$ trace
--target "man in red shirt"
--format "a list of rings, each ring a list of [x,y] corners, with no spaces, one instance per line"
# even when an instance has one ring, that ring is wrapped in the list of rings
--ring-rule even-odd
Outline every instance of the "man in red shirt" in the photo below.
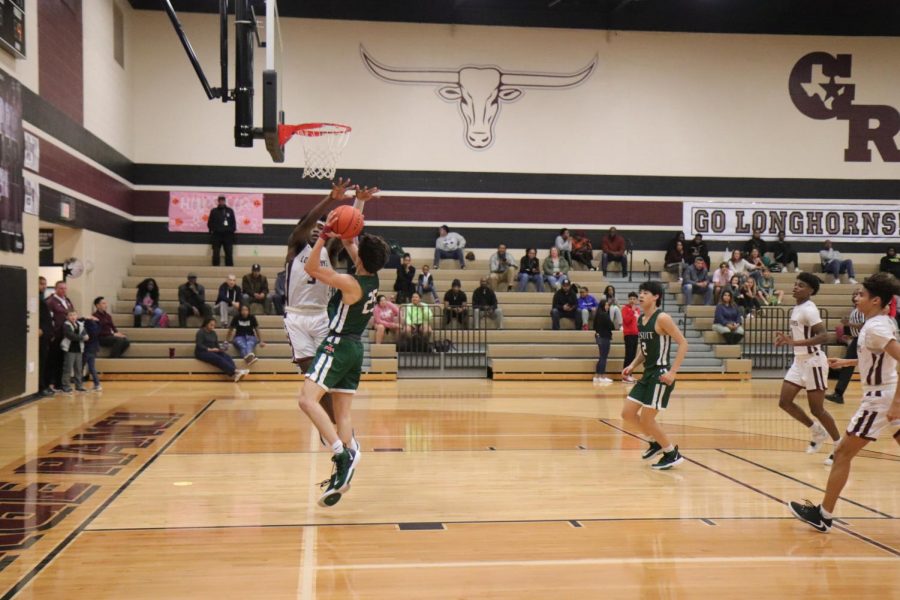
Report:
[[[99,339],[100,345],[104,347],[110,347],[110,358],[119,358],[128,348],[131,344],[125,335],[119,331],[113,322],[112,315],[108,313],[108,302],[101,296],[94,300],[95,311],[93,315],[100,324]]]
[[[640,308],[638,304],[638,294],[634,292],[630,292],[628,296],[628,303],[622,309],[622,315],[623,331],[625,346],[625,359],[623,364],[627,366],[631,364],[635,358],[639,339],[638,324],[640,317]],[[633,383],[635,379],[630,375],[623,377],[623,381],[627,383]]]
[[[618,235],[615,227],[611,227],[608,234],[603,237],[601,244],[602,253],[601,266],[604,278],[607,274],[608,263],[611,261],[620,263],[622,276],[627,276],[628,269],[626,251],[625,241],[623,237]]]

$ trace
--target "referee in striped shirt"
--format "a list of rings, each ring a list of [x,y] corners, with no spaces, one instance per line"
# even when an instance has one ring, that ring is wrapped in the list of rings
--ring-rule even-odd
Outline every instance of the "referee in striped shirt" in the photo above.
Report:
[[[863,313],[856,308],[859,293],[859,290],[853,292],[852,301],[854,307],[848,318],[843,324],[845,328],[845,337],[850,338],[845,357],[847,359],[857,359],[857,343],[859,331],[865,321],[865,317]],[[851,379],[854,369],[853,367],[844,367],[839,372],[838,380],[833,394],[826,394],[825,398],[830,401],[840,404],[844,403],[843,395]]]

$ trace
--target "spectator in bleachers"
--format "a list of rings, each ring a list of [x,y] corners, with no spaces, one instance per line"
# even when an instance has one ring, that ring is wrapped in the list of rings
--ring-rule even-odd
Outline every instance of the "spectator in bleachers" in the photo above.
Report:
[[[432,303],[438,303],[438,293],[429,265],[422,265],[422,272],[419,276],[416,288],[416,292],[422,299],[425,294],[432,294]]]
[[[742,281],[739,275],[735,274],[731,278],[728,283],[723,289],[722,294],[725,290],[731,292],[733,300],[737,303],[737,299],[740,293]]]
[[[377,296],[377,303],[373,310],[373,317],[375,333],[375,344],[382,344],[386,333],[390,332],[394,334],[396,340],[400,325],[400,311],[397,305],[391,302],[382,294]]]
[[[508,254],[506,244],[500,244],[496,252],[491,255],[489,262],[489,274],[488,279],[491,289],[498,291],[509,291],[517,280],[516,273],[517,266],[514,257]]]
[[[92,391],[97,392],[102,391],[101,383],[96,368],[96,358],[100,349],[99,334],[101,327],[99,320],[93,316],[85,316],[83,319],[84,329],[89,339],[84,343],[83,354],[83,362],[93,383],[93,387]]]
[[[562,228],[555,240],[554,246],[558,251],[560,256],[566,260],[571,266],[572,260],[571,252],[572,250],[572,244],[568,228]]]
[[[416,289],[415,280],[415,268],[411,263],[411,257],[409,253],[405,253],[401,260],[401,265],[397,268],[395,281],[393,289],[396,293],[395,300],[400,304],[407,303]]]
[[[746,260],[743,256],[741,250],[733,250],[731,259],[728,262],[728,268],[736,274],[742,281],[748,277],[753,277],[757,282],[761,276],[760,268]]]
[[[68,312],[75,309],[74,305],[67,295],[67,285],[65,281],[56,281],[54,292],[45,302],[51,313],[52,319],[52,338],[48,360],[48,378],[58,392],[62,387],[62,375],[64,363],[65,353],[61,348],[61,343],[63,339],[63,326],[67,319]]]
[[[410,304],[404,304],[401,313],[401,325],[405,334],[409,335],[420,334],[426,337],[432,330],[431,325],[433,318],[433,314],[431,309],[428,305],[421,302],[421,296],[417,293],[413,293]]]
[[[732,292],[726,289],[722,293],[720,301],[716,308],[712,329],[724,336],[727,344],[736,344],[741,340],[744,334],[744,330],[741,324],[741,316],[739,308],[734,302]]]
[[[764,269],[762,273],[761,283],[758,290],[758,297],[763,305],[776,306],[782,304],[783,296],[783,291],[776,289],[774,278],[768,269]]]
[[[205,316],[202,325],[198,330],[195,337],[195,349],[194,354],[196,359],[214,366],[226,374],[233,377],[236,382],[249,372],[245,369],[237,370],[233,360],[223,349],[220,345],[215,331],[216,323],[215,319],[210,316]]]
[[[229,274],[224,282],[220,285],[215,303],[215,307],[219,312],[219,321],[223,324],[230,322],[231,318],[235,316],[239,310],[241,306],[243,295],[241,287],[237,285],[235,274]]]
[[[142,327],[141,318],[143,314],[150,314],[150,327],[158,327],[165,313],[159,305],[159,287],[154,278],[147,278],[138,284],[137,289],[135,304],[133,312],[134,320],[133,324],[136,329]]]
[[[61,389],[63,393],[72,393],[70,383],[74,380],[77,391],[83,392],[87,390],[83,386],[83,371],[82,360],[84,344],[89,338],[85,331],[83,322],[78,320],[78,315],[74,309],[69,309],[67,313],[62,329],[61,349],[64,354],[61,378]]]
[[[231,320],[226,337],[226,341],[232,342],[247,365],[251,365],[258,360],[255,353],[256,346],[265,347],[266,343],[261,336],[257,319],[250,312],[249,306],[241,304],[238,314]]]
[[[440,265],[440,260],[445,258],[454,259],[458,261],[460,269],[465,269],[465,261],[463,251],[466,245],[466,239],[459,234],[450,231],[447,225],[442,225],[439,229],[439,235],[437,239],[436,238],[433,269],[438,269]]]
[[[274,292],[270,293],[270,300],[275,314],[284,316],[285,312],[284,308],[287,295],[286,283],[287,285],[286,276],[287,278],[286,270],[281,270],[276,276]]]
[[[589,293],[589,288],[585,286],[581,286],[578,290],[578,309],[581,313],[582,323],[582,327],[585,331],[589,328],[589,324],[593,318],[600,304],[597,299]]]
[[[571,237],[573,267],[575,263],[584,265],[590,271],[596,271],[596,267],[593,266],[593,249],[591,241],[583,231],[580,231]]]
[[[578,300],[577,295],[569,280],[565,279],[561,282],[561,287],[554,294],[552,302],[551,316],[552,320],[552,330],[560,330],[560,318],[573,319],[576,331],[583,329],[582,315],[578,308]]]
[[[456,320],[461,328],[466,328],[467,322],[468,310],[466,307],[468,301],[466,293],[461,290],[461,283],[459,279],[454,279],[451,284],[451,289],[446,292],[444,296],[444,310],[445,322],[448,326],[452,320]]]
[[[627,276],[628,270],[628,261],[626,251],[626,246],[624,237],[618,235],[616,227],[610,227],[608,234],[603,237],[601,243],[602,256],[601,259],[601,269],[605,278],[607,275],[609,262],[618,262],[621,266],[622,277]]]
[[[603,296],[606,300],[608,305],[608,311],[615,327],[618,331],[622,326],[622,311],[619,306],[617,301],[615,288],[611,285],[607,285],[603,292]]]
[[[503,316],[502,309],[499,307],[496,295],[489,285],[487,278],[481,278],[479,287],[475,289],[473,293],[472,304],[474,312],[475,328],[479,329],[482,316],[492,320],[496,323],[498,331],[503,329]]]
[[[667,243],[666,249],[667,252],[674,249],[677,243],[677,242],[681,242],[683,246],[685,243],[685,236],[684,232],[680,231]]]
[[[210,318],[212,313],[211,309],[205,302],[205,287],[198,283],[196,273],[189,273],[187,277],[187,282],[178,287],[178,298],[179,304],[178,315],[180,328],[186,327],[187,319],[188,315],[202,316],[204,320]]]
[[[97,319],[100,324],[99,339],[100,346],[110,348],[110,358],[120,358],[130,346],[130,342],[125,334],[119,331],[115,325],[112,316],[108,311],[108,303],[104,297],[96,297],[93,304],[95,309],[93,317]]]
[[[542,270],[540,262],[536,255],[536,248],[528,248],[524,257],[520,260],[519,279],[517,291],[522,292],[526,291],[528,283],[532,282],[535,286],[536,291],[540,292],[544,291]]]
[[[612,383],[612,379],[606,377],[606,372],[607,362],[611,344],[612,334],[615,328],[607,309],[608,305],[604,297],[599,302],[594,319],[593,327],[595,334],[595,340],[598,346],[598,360],[595,369],[594,383]]]
[[[267,277],[261,274],[261,264],[253,264],[250,273],[243,276],[241,285],[242,293],[242,304],[247,304],[251,309],[251,313],[254,304],[258,304],[262,306],[264,314],[272,314],[273,310],[270,302],[269,289]]]
[[[639,304],[639,297],[637,293],[632,291],[628,295],[628,302],[622,310],[622,329],[624,338],[625,350],[625,365],[629,365],[635,360],[639,339],[638,321],[641,316]],[[623,377],[623,382],[628,383],[633,383],[635,379],[630,375]]]
[[[745,242],[742,248],[744,256],[750,256],[753,249],[758,249],[761,255],[765,255],[768,249],[765,241],[761,238],[762,230],[754,229],[751,238]]]
[[[684,246],[683,241],[675,241],[675,245],[667,251],[664,260],[665,266],[665,270],[674,275],[677,275],[679,283],[683,280],[683,272],[686,265],[685,261]]]
[[[880,271],[889,273],[893,275],[897,278],[900,278],[900,256],[897,255],[896,247],[889,247],[885,256],[881,258],[879,268]]]
[[[834,283],[840,283],[840,274],[847,273],[849,284],[857,284],[853,263],[852,259],[842,259],[840,252],[834,249],[830,240],[826,240],[824,244],[824,248],[819,252],[823,273],[830,273],[834,278]]]
[[[570,269],[569,263],[564,257],[560,256],[560,252],[556,247],[552,247],[547,258],[544,259],[542,271],[545,279],[552,289],[559,290],[564,282],[568,280],[568,273]]]
[[[224,248],[225,260],[225,266],[233,266],[232,250],[235,238],[236,226],[236,217],[233,209],[227,206],[225,195],[220,195],[217,200],[217,206],[210,210],[207,221],[208,229],[211,235],[212,255],[212,266],[220,266],[220,249]]]
[[[729,269],[727,262],[722,262],[712,276],[712,280],[714,288],[714,300],[717,304],[723,289],[728,286],[731,279],[734,275],[734,272]]]
[[[685,303],[690,304],[694,294],[703,294],[704,305],[711,305],[713,300],[713,286],[710,275],[703,258],[695,255],[693,263],[685,270],[682,287]]]
[[[798,273],[800,272],[797,252],[793,248],[791,244],[785,240],[785,234],[783,231],[778,233],[778,240],[773,244],[771,248],[775,262],[781,265],[786,272],[789,264],[794,264],[794,272]]]
[[[761,254],[758,249],[754,248],[751,251],[747,260],[759,270],[760,274],[765,270],[770,268],[773,262],[768,256]]]
[[[711,269],[711,265],[708,248],[702,238],[702,234],[697,233],[691,241],[687,245],[687,253],[689,263],[693,264],[695,258],[698,256],[703,259],[707,269]]]
[[[744,316],[748,318],[753,317],[761,305],[757,293],[758,289],[754,279],[749,278],[741,284],[739,293],[736,299],[736,303],[743,309]]]

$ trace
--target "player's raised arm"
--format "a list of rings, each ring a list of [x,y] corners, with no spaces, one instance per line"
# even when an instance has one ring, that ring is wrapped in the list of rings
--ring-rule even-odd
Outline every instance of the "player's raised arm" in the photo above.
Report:
[[[674,360],[671,367],[667,372],[660,376],[660,381],[668,385],[674,383],[677,373],[687,353],[688,348],[688,344],[681,331],[670,316],[665,313],[661,313],[657,320],[656,325],[661,335],[668,335],[674,342],[678,344],[678,349]]]
[[[311,236],[311,234],[319,219],[328,212],[333,204],[346,198],[347,191],[350,187],[351,183],[350,179],[339,178],[337,181],[332,182],[332,191],[326,196],[304,216],[291,233],[288,243],[289,248],[294,248],[301,243],[307,243]]]
[[[362,290],[354,276],[339,273],[327,267],[321,266],[321,254],[330,232],[327,225],[313,246],[305,269],[309,276],[334,288],[342,290],[343,296],[343,303],[351,304],[359,300],[362,296]]]
[[[377,187],[370,188],[366,187],[361,188],[357,185],[356,190],[356,198],[353,206],[362,213],[364,209],[366,202],[375,198],[380,191]],[[346,240],[342,239],[341,242],[345,250],[348,254],[352,262],[357,262],[358,258],[358,248],[354,239],[350,239]]]

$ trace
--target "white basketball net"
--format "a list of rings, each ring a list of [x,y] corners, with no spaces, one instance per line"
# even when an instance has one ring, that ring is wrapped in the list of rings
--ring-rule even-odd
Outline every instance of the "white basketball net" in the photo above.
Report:
[[[334,178],[338,161],[344,148],[349,141],[350,133],[350,127],[327,123],[321,123],[313,127],[296,132],[300,136],[304,155],[304,163],[303,177],[330,180]]]

